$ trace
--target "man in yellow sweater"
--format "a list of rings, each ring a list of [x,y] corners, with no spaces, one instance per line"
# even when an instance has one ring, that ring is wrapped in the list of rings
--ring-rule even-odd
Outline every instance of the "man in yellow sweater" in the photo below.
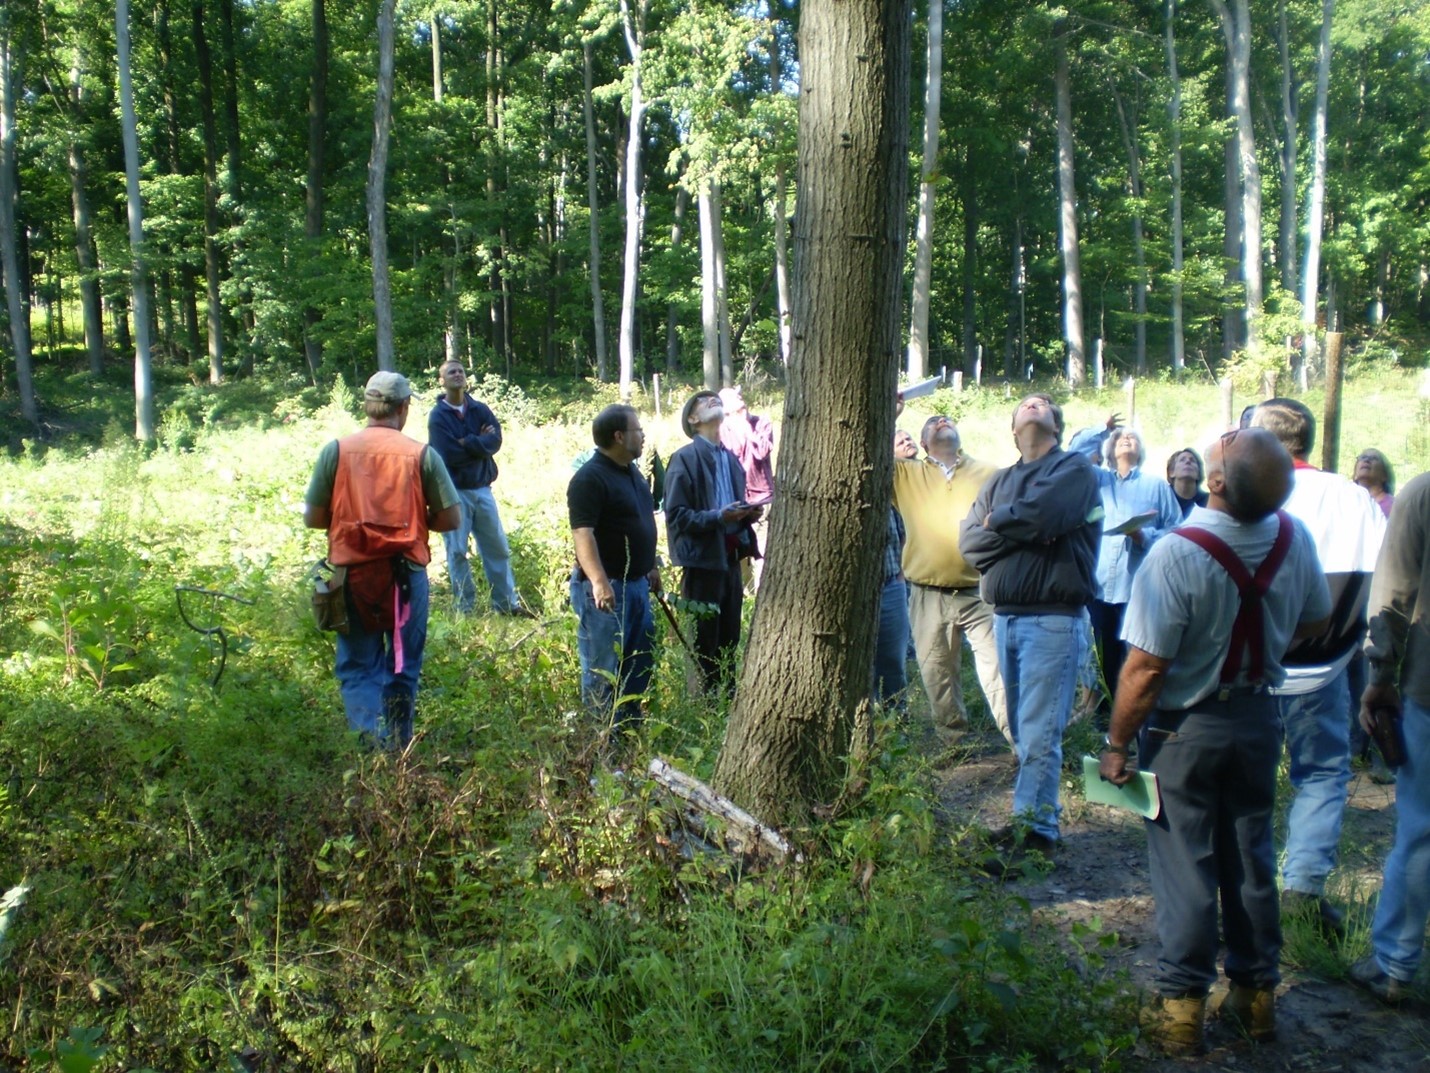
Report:
[[[992,609],[979,597],[979,573],[963,560],[958,543],[959,528],[984,482],[998,471],[994,466],[971,459],[962,452],[958,429],[947,416],[930,417],[922,429],[921,442],[927,456],[923,461],[895,460],[893,499],[908,532],[901,565],[910,586],[910,625],[921,675],[930,703],[936,732],[945,744],[955,743],[969,728],[961,687],[961,647],[965,634],[973,651],[976,671],[994,722],[1010,741],[1004,692],[994,638]]]

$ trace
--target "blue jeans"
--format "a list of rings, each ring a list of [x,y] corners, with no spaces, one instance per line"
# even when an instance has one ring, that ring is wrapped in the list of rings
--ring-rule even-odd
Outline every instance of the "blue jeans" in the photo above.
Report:
[[[1287,818],[1287,837],[1282,868],[1283,886],[1290,890],[1320,895],[1335,864],[1350,776],[1348,730],[1350,695],[1344,670],[1323,688],[1306,694],[1277,696],[1291,783],[1295,793]]]
[[[1383,884],[1372,927],[1372,947],[1381,968],[1397,980],[1410,981],[1415,975],[1422,955],[1427,918],[1430,914],[1430,709],[1402,696],[1403,712],[1402,726],[1406,744],[1407,762],[1396,770],[1396,801],[1397,821],[1394,845],[1385,865]]]
[[[335,669],[350,728],[385,746],[403,748],[412,737],[416,697],[427,632],[429,604],[429,581],[425,569],[410,565],[408,577],[410,588],[410,615],[401,630],[404,664],[402,672],[394,673],[395,653],[393,633],[365,631],[351,614],[348,634],[336,634],[337,653]]]
[[[1139,767],[1159,776],[1163,808],[1156,821],[1146,821],[1152,888],[1160,946],[1156,986],[1164,996],[1204,996],[1217,977],[1219,895],[1226,948],[1225,974],[1236,983],[1256,989],[1276,986],[1281,936],[1272,829],[1279,741],[1276,704],[1270,696],[1242,694],[1220,702],[1214,694],[1185,711],[1153,711],[1139,736]]]
[[[617,727],[639,716],[640,697],[648,691],[653,671],[652,645],[654,630],[648,580],[644,577],[627,581],[615,579],[611,582],[615,597],[615,611],[603,611],[596,606],[589,580],[573,577],[570,584],[571,604],[578,617],[578,651],[580,662],[582,698],[588,708],[601,717],[609,716],[615,703],[614,722]]]
[[[476,593],[468,553],[470,539],[474,539],[491,592],[491,608],[499,613],[516,610],[518,603],[509,545],[490,486],[476,489],[459,489],[460,521],[458,528],[442,533],[447,555],[447,566],[458,611],[469,613],[474,610]]]
[[[887,702],[901,694],[907,686],[906,663],[910,634],[907,584],[900,575],[886,582],[881,593],[874,665],[874,695],[877,700]]]
[[[1072,707],[1078,674],[1085,655],[1086,611],[1078,615],[995,615],[994,630],[1007,700],[1010,729],[1019,765],[1013,796],[1013,815],[1028,823],[1038,833],[1057,840],[1060,809],[1058,793],[1062,756],[1062,738]]]

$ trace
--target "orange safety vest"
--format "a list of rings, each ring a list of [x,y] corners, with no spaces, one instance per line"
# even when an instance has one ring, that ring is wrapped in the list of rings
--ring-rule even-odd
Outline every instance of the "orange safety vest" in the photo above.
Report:
[[[338,441],[338,459],[330,506],[331,520],[328,531],[328,562],[337,567],[402,556],[425,567],[432,557],[428,543],[427,508],[421,474],[422,456],[427,447],[392,428],[373,425]]]

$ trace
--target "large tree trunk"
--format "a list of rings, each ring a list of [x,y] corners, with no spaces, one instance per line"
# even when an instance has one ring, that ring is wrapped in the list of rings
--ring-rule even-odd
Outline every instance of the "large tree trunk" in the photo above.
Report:
[[[223,314],[220,283],[221,268],[217,237],[219,226],[217,201],[218,197],[217,161],[218,153],[217,129],[212,88],[212,59],[204,24],[205,16],[203,0],[196,0],[192,8],[193,30],[198,78],[204,149],[204,257],[207,292],[207,329],[209,364],[209,382],[216,385],[223,381]]]
[[[795,330],[785,407],[777,505],[771,519],[770,562],[764,576],[743,673],[715,774],[715,785],[768,823],[799,820],[817,803],[834,801],[851,760],[866,751],[879,578],[876,564],[886,541],[892,464],[893,402],[902,351],[900,306],[907,174],[910,6],[907,0],[808,0],[801,10],[800,144],[797,180]]]
[[[629,0],[621,0],[622,25],[631,61],[631,84],[629,104],[629,128],[626,147],[624,206],[625,212],[625,244],[619,344],[619,383],[621,400],[628,402],[631,398],[633,378],[640,246],[642,226],[641,154],[643,119],[647,108],[642,81],[642,63],[646,20],[650,0],[636,0],[638,8],[632,12]]]
[[[1183,295],[1184,245],[1182,191],[1182,156],[1181,147],[1182,99],[1175,41],[1175,23],[1177,0],[1166,0],[1165,23],[1165,46],[1171,90],[1169,106],[1172,234],[1171,326],[1172,367],[1175,374],[1180,374],[1185,366],[1185,341]]]
[[[594,116],[592,42],[588,37],[583,43],[583,64],[584,84],[583,103],[587,156],[587,183],[589,226],[589,277],[592,301],[593,321],[593,343],[595,351],[597,380],[604,382],[609,379],[605,326],[604,302],[600,278],[600,264],[601,260],[597,171],[597,142]]]
[[[943,0],[929,0],[927,34],[927,72],[925,88],[923,142],[911,308],[907,371],[910,381],[924,379],[928,367],[933,233],[936,191],[935,181],[939,171],[938,158],[941,100]]]
[[[1054,30],[1056,58],[1055,83],[1061,250],[1063,263],[1064,335],[1068,350],[1066,373],[1070,388],[1076,390],[1084,383],[1086,366],[1074,165],[1074,148],[1070,96],[1070,80],[1064,23]]]
[[[311,256],[316,257],[320,254],[324,223],[324,173],[329,45],[325,11],[325,0],[311,0],[314,64],[308,108],[308,161],[305,194],[305,237]],[[323,346],[316,329],[322,318],[321,312],[311,304],[304,308],[304,350],[311,380],[316,387],[323,358]]]
[[[1242,276],[1245,288],[1246,346],[1250,349],[1256,346],[1259,336],[1259,324],[1263,303],[1263,287],[1261,237],[1262,180],[1256,152],[1250,89],[1250,18],[1247,0],[1232,0],[1231,11],[1223,0],[1209,0],[1220,17],[1227,48],[1230,74],[1230,110],[1236,123],[1236,141],[1241,200],[1241,240],[1240,245]]]
[[[146,442],[155,439],[155,410],[152,392],[152,364],[150,348],[150,317],[147,275],[145,262],[142,206],[139,183],[139,155],[130,62],[129,9],[128,0],[116,0],[116,37],[121,98],[122,132],[125,162],[129,237],[132,260],[131,272],[135,346],[135,396],[136,438]]]
[[[1335,0],[1323,0],[1323,15],[1319,46],[1316,101],[1312,125],[1312,177],[1308,198],[1306,227],[1307,237],[1306,256],[1302,274],[1302,294],[1303,360],[1308,368],[1314,365],[1317,354],[1317,298],[1325,202],[1327,135],[1327,106],[1331,53],[1331,28]]]
[[[1113,94],[1128,160],[1128,189],[1133,202],[1132,223],[1135,270],[1134,288],[1135,336],[1135,369],[1138,376],[1146,375],[1147,309],[1148,277],[1147,273],[1142,211],[1141,207],[1143,195],[1140,153],[1137,137],[1137,115],[1134,109],[1129,116],[1128,105],[1114,86]]]
[[[1290,51],[1286,0],[1280,0],[1277,35],[1281,64],[1281,116],[1282,134],[1279,153],[1281,205],[1279,225],[1279,250],[1281,286],[1292,295],[1297,291],[1296,165],[1298,133],[1298,114],[1297,93]]]
[[[395,357],[386,226],[385,185],[389,142],[391,130],[395,56],[395,0],[381,0],[378,22],[379,62],[374,115],[374,135],[368,168],[366,198],[372,263],[377,363],[380,370],[395,371]]]
[[[24,280],[21,274],[15,211],[17,183],[15,106],[13,77],[14,41],[9,12],[0,12],[0,256],[3,260],[4,285],[11,341],[13,346],[22,417],[33,427],[38,428],[39,419],[33,379],[30,332]]]

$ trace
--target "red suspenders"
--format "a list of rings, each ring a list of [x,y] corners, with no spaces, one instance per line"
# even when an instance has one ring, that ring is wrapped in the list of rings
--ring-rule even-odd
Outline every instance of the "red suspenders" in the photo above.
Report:
[[[1242,667],[1243,651],[1249,649],[1250,660],[1248,675],[1252,686],[1261,686],[1265,675],[1265,628],[1262,601],[1289,550],[1295,532],[1290,517],[1283,511],[1277,511],[1279,527],[1273,546],[1253,575],[1225,542],[1208,530],[1193,526],[1178,527],[1173,532],[1197,544],[1222,566],[1237,587],[1240,604],[1233,625],[1229,649],[1220,674],[1220,699],[1225,700]]]

